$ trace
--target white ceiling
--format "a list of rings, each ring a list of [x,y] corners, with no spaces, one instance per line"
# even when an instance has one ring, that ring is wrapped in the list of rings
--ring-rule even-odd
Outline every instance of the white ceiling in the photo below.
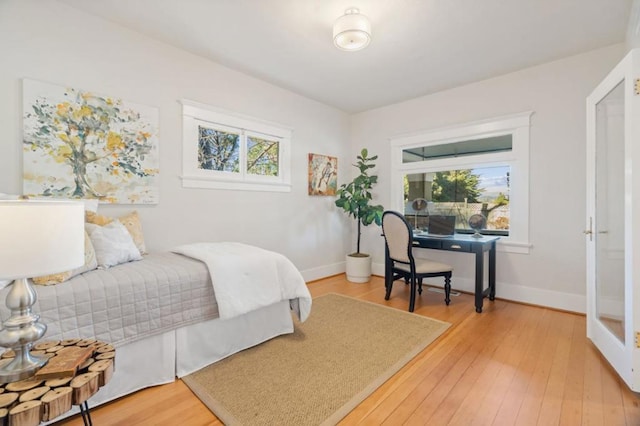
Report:
[[[73,7],[104,18],[237,70],[348,112],[358,112],[413,98],[624,41],[630,15],[632,0],[128,0],[59,0]],[[372,22],[372,42],[368,48],[357,52],[338,51],[332,44],[332,23],[349,7],[358,7]]]

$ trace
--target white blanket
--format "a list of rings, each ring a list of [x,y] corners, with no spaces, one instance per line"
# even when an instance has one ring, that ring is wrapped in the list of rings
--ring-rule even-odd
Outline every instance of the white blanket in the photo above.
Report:
[[[303,277],[290,260],[281,254],[245,244],[230,242],[220,243],[197,243],[184,245],[174,248],[173,252],[185,255],[202,261],[208,266],[221,319],[228,319],[283,300],[290,300],[290,305],[301,321],[305,321],[310,313],[312,300]]]

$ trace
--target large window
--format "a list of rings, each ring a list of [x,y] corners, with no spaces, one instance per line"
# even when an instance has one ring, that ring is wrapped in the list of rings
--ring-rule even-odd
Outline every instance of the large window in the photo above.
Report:
[[[183,147],[183,185],[187,187],[273,191],[290,191],[289,153],[291,130],[277,125],[233,114],[219,112],[202,105],[189,101],[183,101],[183,111],[184,136]]]
[[[527,253],[529,246],[528,217],[529,129],[531,112],[392,139],[392,201],[395,209],[403,211],[414,227],[427,228],[429,215],[448,215],[456,217],[456,231],[461,233],[472,232],[469,226],[469,217],[480,214],[485,218],[485,225],[481,232],[488,235],[501,235],[500,245],[503,250]]]
[[[484,228],[482,232],[486,234],[508,236],[510,224],[509,192],[510,166],[500,166],[480,167],[458,170],[458,169],[424,173],[409,173],[404,176],[405,183],[404,198],[404,211],[407,216],[413,218],[412,224],[420,229],[428,228],[429,215],[444,215],[456,217],[456,230],[461,233],[472,232],[469,226],[469,218],[474,215],[480,214],[486,219]],[[414,203],[415,199],[427,200],[427,203]]]

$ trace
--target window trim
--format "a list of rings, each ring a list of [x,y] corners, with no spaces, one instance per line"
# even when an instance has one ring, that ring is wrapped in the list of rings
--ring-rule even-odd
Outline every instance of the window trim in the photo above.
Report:
[[[390,138],[391,156],[391,207],[403,212],[404,199],[403,186],[403,176],[410,173],[443,171],[444,170],[472,168],[479,166],[487,167],[509,165],[511,169],[510,180],[510,223],[509,236],[500,238],[497,245],[501,251],[528,254],[531,246],[529,239],[529,160],[530,122],[533,111],[488,119]],[[402,162],[402,150],[423,146],[457,142],[477,138],[477,139],[512,134],[512,150],[508,152],[464,156],[407,163]]]
[[[291,192],[291,163],[290,158],[292,129],[282,125],[227,111],[196,102],[182,99],[181,101],[183,113],[183,173],[181,177],[183,187],[192,188],[239,190],[278,192]],[[199,124],[208,125],[212,128],[235,133],[239,132],[241,136],[240,151],[240,173],[236,173],[213,170],[204,170],[197,167],[198,129]],[[247,135],[268,139],[277,139],[279,143],[279,176],[264,176],[246,173],[246,139]]]

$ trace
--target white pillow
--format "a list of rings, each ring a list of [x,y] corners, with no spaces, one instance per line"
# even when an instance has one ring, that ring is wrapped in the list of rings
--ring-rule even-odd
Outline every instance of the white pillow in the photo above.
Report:
[[[98,263],[98,268],[105,269],[118,264],[143,259],[131,236],[124,225],[116,220],[104,226],[86,223],[85,226],[95,250]]]

